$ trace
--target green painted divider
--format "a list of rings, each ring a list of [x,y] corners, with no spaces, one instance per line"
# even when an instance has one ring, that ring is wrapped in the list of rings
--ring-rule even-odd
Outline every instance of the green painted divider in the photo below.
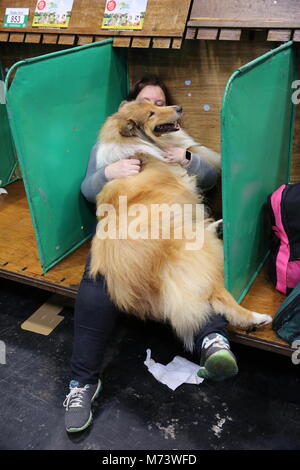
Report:
[[[0,187],[3,187],[13,181],[13,174],[17,164],[17,161],[15,153],[14,145],[8,120],[7,109],[5,102],[4,91],[4,76],[1,64],[0,62],[0,84],[1,88],[0,93],[0,157]]]
[[[297,78],[293,42],[289,42],[267,53],[237,70],[231,77],[227,85],[224,95],[221,114],[222,181],[225,285],[237,300],[241,301],[261,268],[268,253],[267,235],[264,220],[264,206],[268,195],[280,185],[289,182],[294,116],[294,106],[292,102],[292,82]]]
[[[6,79],[6,95],[11,127],[17,151],[36,236],[41,264],[45,272],[90,237],[95,218],[80,191],[80,187],[86,172],[90,151],[96,140],[99,129],[108,115],[116,111],[120,103],[126,96],[128,89],[127,57],[125,52],[112,48],[112,39],[101,42],[57,52],[18,62],[10,69]],[[15,70],[15,75],[8,89],[11,72]]]

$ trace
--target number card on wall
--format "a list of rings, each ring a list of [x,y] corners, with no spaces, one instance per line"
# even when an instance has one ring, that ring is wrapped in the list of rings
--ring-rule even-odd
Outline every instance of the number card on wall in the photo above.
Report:
[[[60,0],[52,1],[38,0],[35,11],[32,25],[33,27],[48,28],[67,28],[69,25],[73,3],[73,0]]]
[[[147,5],[148,0],[121,0],[107,0],[106,3],[102,25],[102,29],[116,30],[140,30],[143,28],[145,15],[146,11]]]
[[[4,19],[4,27],[24,27],[27,25],[28,21],[29,12],[29,8],[6,8]]]

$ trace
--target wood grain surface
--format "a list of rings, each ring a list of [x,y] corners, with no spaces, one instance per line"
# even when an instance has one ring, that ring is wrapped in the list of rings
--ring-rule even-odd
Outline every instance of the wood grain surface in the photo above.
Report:
[[[206,26],[241,27],[245,28],[249,27],[286,28],[300,28],[299,0],[286,0],[282,1],[266,0],[251,0],[242,2],[238,0],[209,0],[194,0],[188,24],[190,26]]]
[[[184,32],[188,16],[191,0],[148,0],[144,26],[141,31],[122,31],[111,31],[101,28],[105,5],[105,0],[78,0],[74,1],[69,27],[65,29],[52,29],[31,27],[37,0],[14,0],[12,7],[30,8],[29,14],[29,18],[27,27],[21,29],[23,33],[32,32],[59,33],[60,35],[67,34],[82,34],[112,36],[140,36],[159,37],[163,36],[170,37],[182,37]],[[6,8],[10,6],[7,2],[0,0],[0,30],[4,32],[16,32],[16,28],[3,28],[3,21]]]

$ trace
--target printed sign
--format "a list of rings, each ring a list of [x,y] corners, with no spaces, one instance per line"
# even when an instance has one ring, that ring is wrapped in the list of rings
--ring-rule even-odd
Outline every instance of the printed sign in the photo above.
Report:
[[[143,28],[145,15],[146,11],[147,5],[148,0],[129,0],[125,1],[117,0],[107,0],[103,19],[102,24],[102,29],[116,30],[140,30]]]
[[[6,8],[4,19],[4,27],[24,27],[27,25],[28,21],[29,12],[29,8]]]
[[[39,0],[37,3],[34,15],[32,26],[42,28],[68,28],[73,4],[73,0],[59,0],[53,1]]]

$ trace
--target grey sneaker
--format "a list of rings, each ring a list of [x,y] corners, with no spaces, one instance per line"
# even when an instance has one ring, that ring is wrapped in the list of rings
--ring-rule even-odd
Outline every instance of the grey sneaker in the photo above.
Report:
[[[229,341],[223,336],[216,333],[211,333],[203,339],[200,364],[200,369],[197,374],[199,377],[213,379],[211,380],[220,381],[232,377],[238,373],[238,368],[235,356],[230,350]]]
[[[65,423],[66,431],[70,433],[83,431],[85,429],[91,424],[92,416],[91,405],[98,395],[101,389],[101,382],[99,379],[97,384],[89,384],[83,385],[73,379],[69,384],[70,392],[65,398],[63,405],[66,409],[65,414]]]

